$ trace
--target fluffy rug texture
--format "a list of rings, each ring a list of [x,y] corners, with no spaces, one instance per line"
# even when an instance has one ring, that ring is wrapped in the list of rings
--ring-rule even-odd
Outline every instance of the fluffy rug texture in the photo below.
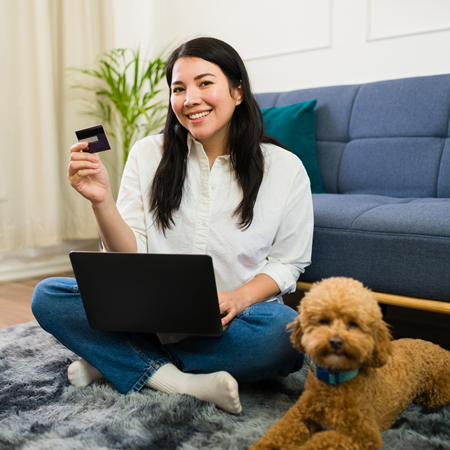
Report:
[[[87,388],[76,388],[70,385],[66,375],[68,365],[78,358],[38,326],[36,321],[0,330],[0,449],[71,449],[177,449],[182,450],[205,449],[246,449],[267,430],[269,426],[282,416],[301,394],[309,365],[284,379],[239,385],[243,412],[236,416],[228,414],[210,404],[186,395],[169,395],[145,388],[139,394],[121,395],[108,382],[98,382]],[[398,419],[394,426],[383,434],[385,449],[407,450],[418,449],[450,449],[450,407],[437,410],[427,410],[413,403]]]

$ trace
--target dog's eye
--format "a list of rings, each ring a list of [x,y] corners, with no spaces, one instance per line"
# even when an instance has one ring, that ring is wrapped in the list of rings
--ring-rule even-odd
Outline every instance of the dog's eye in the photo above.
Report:
[[[350,321],[348,325],[349,328],[358,328],[358,324],[354,321]]]
[[[328,325],[330,324],[330,320],[326,318],[321,319],[319,322],[321,325]]]

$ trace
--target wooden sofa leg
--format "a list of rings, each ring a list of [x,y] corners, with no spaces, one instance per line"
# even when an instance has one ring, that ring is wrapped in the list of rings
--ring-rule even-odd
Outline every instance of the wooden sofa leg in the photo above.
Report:
[[[378,302],[384,305],[391,305],[428,311],[446,314],[450,314],[450,303],[440,301],[409,297],[391,294],[382,293],[374,291]],[[297,284],[297,289],[306,292],[310,289],[313,283],[299,281]],[[382,314],[385,314],[384,310]]]

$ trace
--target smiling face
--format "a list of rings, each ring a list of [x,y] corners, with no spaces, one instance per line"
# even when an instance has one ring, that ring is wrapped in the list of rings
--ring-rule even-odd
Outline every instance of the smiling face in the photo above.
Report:
[[[231,88],[225,75],[217,65],[196,57],[181,57],[174,63],[171,87],[171,106],[180,123],[204,146],[205,151],[212,150],[223,155],[229,152],[226,147],[229,125],[235,109],[243,100],[241,85],[237,88]]]

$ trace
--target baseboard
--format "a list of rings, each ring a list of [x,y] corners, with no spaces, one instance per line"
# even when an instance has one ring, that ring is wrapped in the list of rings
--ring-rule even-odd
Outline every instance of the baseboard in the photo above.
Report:
[[[71,271],[72,267],[69,259],[67,255],[65,255],[51,260],[26,263],[9,267],[0,268],[0,282],[15,281],[28,278],[48,276],[58,273]]]

